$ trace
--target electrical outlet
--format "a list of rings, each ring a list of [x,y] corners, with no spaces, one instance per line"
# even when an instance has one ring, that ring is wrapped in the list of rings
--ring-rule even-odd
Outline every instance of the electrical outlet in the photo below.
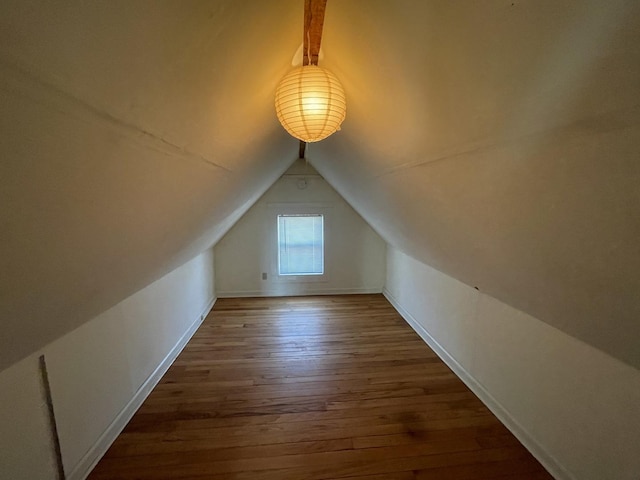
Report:
[[[262,274],[262,280],[267,280],[267,274],[268,273],[264,272]]]

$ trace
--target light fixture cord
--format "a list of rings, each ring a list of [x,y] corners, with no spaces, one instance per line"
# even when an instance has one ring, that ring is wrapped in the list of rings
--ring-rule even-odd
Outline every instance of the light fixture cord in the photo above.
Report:
[[[312,61],[310,51],[310,37],[309,30],[307,30],[307,43],[308,41],[307,48],[307,55],[308,61],[307,65],[311,65],[312,63]]]

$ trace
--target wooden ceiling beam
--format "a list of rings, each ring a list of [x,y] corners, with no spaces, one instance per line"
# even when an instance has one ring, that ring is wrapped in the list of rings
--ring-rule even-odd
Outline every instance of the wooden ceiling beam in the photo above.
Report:
[[[324,19],[327,0],[305,0],[304,13],[303,50],[303,65],[317,65],[321,42]]]
[[[304,11],[303,49],[303,65],[318,65],[318,60],[321,43],[323,26],[327,0],[305,0]],[[305,158],[306,143],[300,140],[299,153],[299,158]]]

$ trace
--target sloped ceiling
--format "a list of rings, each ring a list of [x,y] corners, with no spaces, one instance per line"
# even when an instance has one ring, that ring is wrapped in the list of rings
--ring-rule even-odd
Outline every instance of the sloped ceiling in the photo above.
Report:
[[[640,4],[635,1],[492,0],[488,1],[329,0],[323,36],[324,64],[342,79],[349,100],[343,131],[306,149],[312,164],[390,244],[454,277],[640,368],[640,307],[640,165]],[[2,149],[0,168],[0,316],[0,369],[93,317],[169,271],[218,240],[225,231],[295,159],[298,144],[279,127],[273,109],[273,92],[301,41],[303,0],[57,2],[6,0],[0,6],[0,134]]]
[[[0,131],[2,158],[0,165],[0,319],[0,369],[109,308],[213,244],[297,157],[297,143],[283,131],[274,115],[273,94],[278,81],[291,67],[291,59],[302,38],[303,3],[295,0],[265,3],[261,1],[153,1],[57,2],[9,0],[0,4]]]
[[[348,96],[348,115],[341,133],[310,148],[307,154],[314,166],[387,241],[416,258],[633,365],[640,368],[640,3],[635,1],[466,1],[394,2],[345,0],[328,4],[323,41],[327,66],[341,78]]]

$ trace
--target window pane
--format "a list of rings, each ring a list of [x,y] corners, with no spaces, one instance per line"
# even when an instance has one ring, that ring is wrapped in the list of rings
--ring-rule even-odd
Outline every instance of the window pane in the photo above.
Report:
[[[278,215],[278,263],[280,275],[319,275],[324,273],[323,244],[323,215]]]

